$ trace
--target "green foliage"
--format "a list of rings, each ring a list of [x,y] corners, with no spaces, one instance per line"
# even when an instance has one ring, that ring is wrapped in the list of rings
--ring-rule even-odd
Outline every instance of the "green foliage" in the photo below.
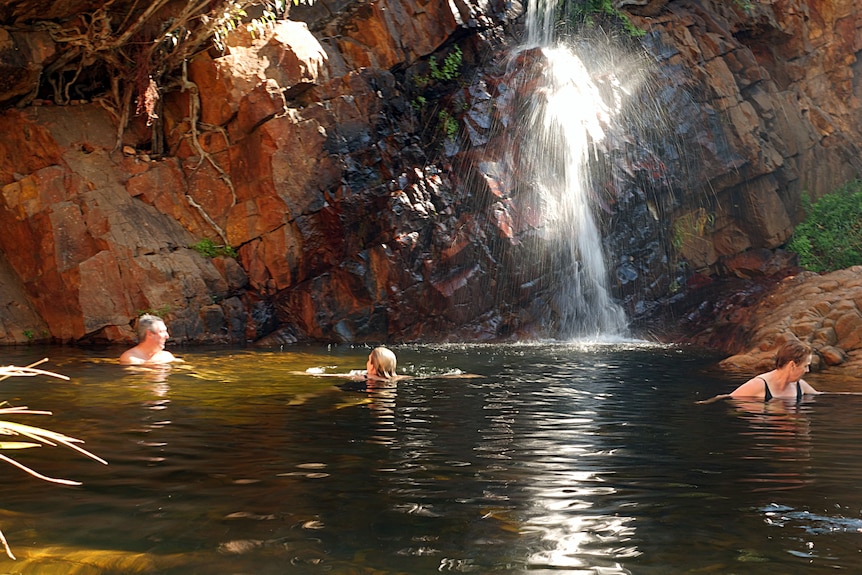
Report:
[[[230,245],[217,245],[212,240],[205,238],[190,246],[189,247],[197,252],[204,257],[212,258],[222,256],[237,258],[237,252]]]
[[[441,110],[438,114],[439,125],[442,127],[443,132],[447,138],[454,139],[458,132],[459,127],[458,122],[450,113],[445,110]]]
[[[589,26],[597,25],[597,20],[604,18],[608,18],[619,21],[627,33],[633,37],[640,37],[645,35],[645,31],[635,26],[631,21],[627,15],[616,8],[612,0],[583,0],[585,1],[575,3],[574,12],[577,17]]]
[[[155,308],[140,309],[136,311],[139,317],[140,316],[147,314],[153,315],[164,318],[167,315],[172,311],[172,306],[166,304]]]
[[[233,0],[225,3],[222,14],[217,18],[213,31],[213,42],[219,50],[224,51],[226,38],[230,32],[244,24],[251,35],[255,38],[261,36],[276,23],[279,18],[286,13],[287,5],[286,0]],[[250,18],[246,8],[256,6],[262,7],[260,17]],[[313,0],[291,0],[294,5],[304,4],[312,5]],[[173,31],[175,34],[182,31]]]
[[[748,14],[752,12],[753,8],[753,4],[752,0],[734,0],[735,4]]]
[[[274,2],[265,2],[261,17],[252,19],[246,24],[246,28],[254,38],[262,37],[267,30],[273,27],[279,18],[286,10],[286,5],[285,0],[277,0]],[[299,4],[299,0],[294,0],[295,5]]]
[[[25,329],[27,330],[23,330],[23,334],[28,340],[32,340],[34,338],[35,334],[33,330]]]
[[[436,58],[432,56],[429,61],[430,73],[430,78],[440,81],[448,81],[457,78],[460,74],[463,54],[460,47],[456,46],[453,50],[444,60],[442,68],[438,67]]]
[[[681,249],[688,240],[694,237],[702,237],[715,225],[715,215],[709,212],[704,208],[701,208],[691,213],[686,214],[678,219],[674,224],[674,228],[673,243],[675,248]]]
[[[414,81],[420,87],[425,87],[433,81],[450,81],[456,79],[460,76],[463,59],[463,54],[461,48],[457,46],[444,59],[442,67],[439,65],[435,56],[431,56],[428,61],[429,67],[429,74],[416,77]]]
[[[827,272],[862,264],[862,181],[857,179],[848,183],[832,193],[822,197],[812,205],[807,195],[802,198],[807,216],[806,220],[795,229],[793,236],[787,245],[787,249],[799,255],[800,265],[806,269],[817,272]]]
[[[414,83],[420,89],[424,89],[436,82],[448,82],[460,78],[463,61],[463,51],[456,45],[444,59],[441,66],[436,57],[432,56],[428,60],[429,74],[414,77]],[[442,109],[437,114],[437,125],[447,139],[454,139],[459,129],[458,121],[451,111],[447,109]],[[417,112],[421,114],[426,111],[429,101],[426,96],[420,94],[411,100],[411,107]]]

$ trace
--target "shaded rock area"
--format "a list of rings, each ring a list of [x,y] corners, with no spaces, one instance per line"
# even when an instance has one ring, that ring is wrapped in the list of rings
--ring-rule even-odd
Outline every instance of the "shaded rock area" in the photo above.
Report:
[[[48,88],[64,47],[35,20],[73,18],[69,4],[20,1],[0,6],[1,127],[0,156],[0,271],[0,342],[129,342],[134,318],[144,309],[165,315],[176,341],[281,344],[307,340],[355,342],[489,340],[554,336],[566,274],[548,264],[539,207],[530,202],[528,177],[513,169],[528,81],[513,95],[513,80],[543,63],[537,50],[510,59],[524,18],[518,2],[323,1],[296,7],[261,36],[238,30],[226,38],[226,49],[199,51],[161,90],[157,115],[139,114],[121,130],[116,106],[89,88],[78,98],[56,99]],[[773,344],[787,334],[808,338],[794,322],[772,333],[739,330],[771,290],[794,272],[792,258],[779,251],[801,218],[802,193],[818,198],[862,171],[862,63],[862,9],[849,0],[756,2],[630,1],[617,3],[647,35],[620,41],[625,57],[647,80],[626,103],[626,119],[597,144],[595,195],[615,297],[626,307],[638,335],[710,345],[733,354],[752,349],[755,335]],[[628,71],[607,72],[597,43],[587,64],[606,98]],[[821,347],[824,362],[853,366],[855,349],[836,331],[835,352]],[[457,53],[462,60],[456,77],[429,81],[432,69]],[[727,297],[736,297],[740,316],[718,321]],[[130,6],[119,1],[75,4],[78,10]],[[458,134],[447,134],[446,117],[457,122]],[[201,241],[218,249],[208,255]]]
[[[670,219],[670,225],[655,227],[638,202],[623,208],[615,230],[609,232],[609,251],[619,263],[615,274],[637,325],[661,339],[703,345],[735,355],[725,366],[749,371],[764,368],[783,338],[796,337],[815,346],[820,361],[815,369],[859,374],[854,333],[844,331],[828,344],[818,339],[830,323],[855,314],[843,311],[844,301],[858,301],[860,289],[851,270],[821,277],[795,269],[793,256],[780,250],[802,217],[802,194],[816,199],[862,173],[860,149],[862,78],[862,19],[854,2],[784,2],[766,3],[702,3],[668,2],[662,11],[647,18],[632,17],[652,31],[644,42],[662,63],[660,75],[677,78],[686,94],[673,96],[676,124],[684,160],[676,163],[665,160],[673,154],[660,155],[675,185],[642,187],[648,200],[653,197],[660,220]],[[816,315],[823,318],[818,337],[807,330]],[[625,220],[643,223],[625,236]],[[656,265],[667,254],[669,266]],[[673,246],[663,254],[660,245]]]
[[[678,318],[677,336],[696,344],[733,354],[720,364],[727,369],[749,373],[772,369],[776,350],[786,341],[795,339],[811,345],[815,352],[811,371],[827,370],[845,374],[849,377],[862,378],[862,265],[822,275],[803,271],[757,286],[749,282],[746,287],[725,285],[724,297],[716,298],[715,309],[703,305]]]
[[[759,250],[782,248],[803,216],[801,195],[818,198],[862,173],[860,142],[862,119],[860,112],[862,29],[858,6],[848,1],[810,2],[784,1],[762,3],[712,2],[668,2],[659,15],[632,18],[648,31],[643,43],[660,64],[656,88],[651,90],[661,107],[654,125],[670,128],[670,136],[663,139],[676,145],[654,145],[656,151],[631,165],[657,166],[652,176],[642,168],[635,182],[623,188],[635,201],[619,194],[619,213],[613,217],[614,228],[608,232],[611,261],[618,263],[614,274],[636,320],[643,314],[648,323],[664,302],[685,295],[678,293],[708,280],[729,277],[765,278],[775,270],[745,269],[744,259],[760,259]]]

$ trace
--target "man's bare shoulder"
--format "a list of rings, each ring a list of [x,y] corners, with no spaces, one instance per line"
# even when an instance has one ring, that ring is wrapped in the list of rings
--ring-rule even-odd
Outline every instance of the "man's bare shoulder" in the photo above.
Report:
[[[150,363],[164,363],[181,362],[184,361],[174,356],[171,352],[165,350],[164,349],[151,358]]]
[[[127,365],[141,364],[145,362],[145,360],[136,346],[122,353],[119,359],[119,363]]]
[[[136,347],[128,350],[121,355],[119,359],[119,363],[125,365],[159,364],[163,364],[175,362],[182,362],[182,360],[175,357],[172,353],[165,350],[160,351],[150,357],[146,357],[141,350]]]

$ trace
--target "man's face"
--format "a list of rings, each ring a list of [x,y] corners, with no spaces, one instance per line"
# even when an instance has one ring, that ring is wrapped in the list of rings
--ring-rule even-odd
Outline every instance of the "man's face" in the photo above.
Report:
[[[160,348],[164,348],[165,343],[169,337],[169,333],[164,322],[155,322],[149,332],[148,330],[148,338],[157,343]]]

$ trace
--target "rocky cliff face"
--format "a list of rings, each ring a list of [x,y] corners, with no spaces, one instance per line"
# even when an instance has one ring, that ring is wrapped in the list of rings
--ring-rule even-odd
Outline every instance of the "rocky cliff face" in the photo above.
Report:
[[[6,107],[0,118],[6,136],[0,143],[2,200],[0,340],[129,341],[133,318],[143,309],[164,314],[177,340],[289,342],[306,339],[349,341],[481,339],[536,335],[553,319],[556,279],[532,250],[538,239],[516,182],[500,178],[491,168],[504,156],[497,127],[507,116],[505,59],[522,14],[504,3],[324,2],[297,8],[262,37],[233,33],[226,51],[198,53],[173,88],[163,90],[158,134],[139,116],[124,132],[118,148],[118,119],[95,96],[53,106],[50,98],[37,98],[24,107]],[[651,89],[634,104],[662,112],[657,120],[671,135],[649,140],[647,123],[636,126],[639,140],[618,138],[606,144],[601,197],[615,293],[642,324],[695,277],[701,284],[721,275],[766,276],[776,270],[775,258],[749,255],[781,246],[800,217],[800,194],[822,195],[860,172],[862,11],[850,1],[744,3],[673,1],[622,6],[647,33],[636,51],[653,62]],[[8,106],[57,58],[54,41],[36,33],[24,35],[9,28],[2,60],[9,67],[10,50],[28,57],[17,65],[19,81],[1,87]],[[457,52],[464,56],[460,76],[428,82],[433,67]],[[447,123],[441,109],[460,123],[461,136],[441,146]],[[199,253],[202,239],[237,251],[207,258]],[[25,1],[3,18],[21,22]]]
[[[668,232],[685,267],[685,288],[644,303],[658,313],[650,316],[651,328],[666,330],[666,336],[702,344],[736,355],[725,363],[728,368],[762,369],[771,362],[774,351],[785,339],[797,338],[814,346],[816,368],[841,365],[846,373],[858,372],[860,346],[855,334],[862,319],[855,303],[859,298],[858,269],[821,276],[795,270],[791,256],[779,250],[802,217],[801,195],[816,199],[860,174],[860,115],[862,31],[858,5],[852,2],[790,2],[767,3],[668,3],[663,12],[648,20],[660,31],[651,53],[663,55],[663,71],[686,70],[680,81],[697,104],[690,112],[678,115],[683,136],[697,152],[701,186],[692,181],[692,193],[663,195],[673,223]]]
[[[801,215],[800,199],[803,192],[816,199],[859,174],[862,118],[859,114],[862,64],[858,57],[862,48],[859,8],[851,1],[805,2],[783,1],[766,3],[718,2],[670,2],[659,15],[639,21],[650,30],[645,44],[662,63],[663,74],[683,85],[690,102],[677,108],[678,133],[689,153],[695,169],[691,171],[690,188],[664,198],[674,224],[671,230],[682,257],[692,268],[718,274],[752,274],[750,257],[741,263],[737,256],[752,249],[780,247],[788,238]]]

